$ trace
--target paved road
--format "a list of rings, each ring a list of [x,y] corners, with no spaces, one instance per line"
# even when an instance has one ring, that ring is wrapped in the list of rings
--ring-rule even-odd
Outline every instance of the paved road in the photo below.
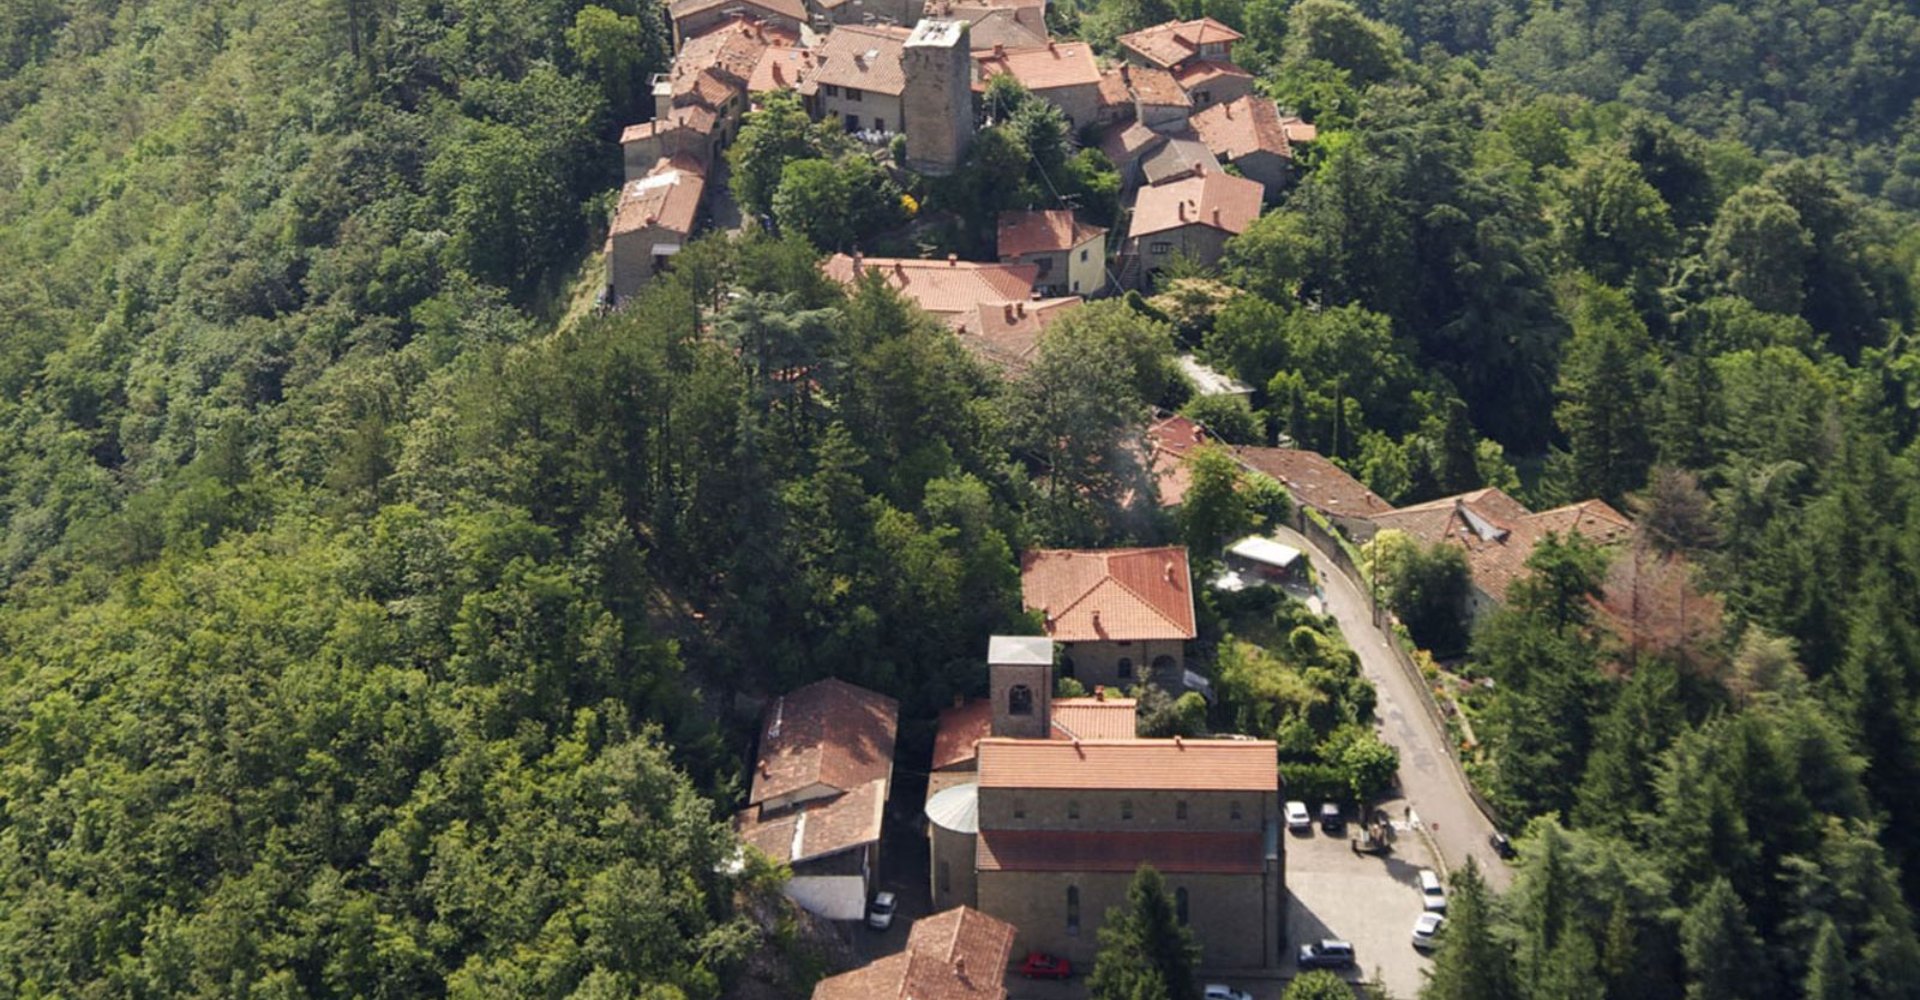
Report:
[[[1447,737],[1419,702],[1420,694],[1389,652],[1388,638],[1371,624],[1371,609],[1365,593],[1303,536],[1287,528],[1276,528],[1275,538],[1310,555],[1324,586],[1326,609],[1338,622],[1350,646],[1359,654],[1364,675],[1374,683],[1379,699],[1377,711],[1382,737],[1399,751],[1399,785],[1404,799],[1383,804],[1397,819],[1408,804],[1450,869],[1462,866],[1469,856],[1475,859],[1492,888],[1503,891],[1511,882],[1511,870],[1487,845],[1493,826],[1470,798],[1463,776],[1446,751]]]

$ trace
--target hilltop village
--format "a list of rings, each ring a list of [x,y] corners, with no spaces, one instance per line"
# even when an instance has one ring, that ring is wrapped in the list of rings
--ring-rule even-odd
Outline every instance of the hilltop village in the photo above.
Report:
[[[1316,128],[1253,91],[1253,77],[1230,61],[1239,33],[1211,18],[1164,23],[1117,39],[1124,59],[1103,60],[1083,41],[1050,37],[1043,0],[948,0],[871,3],[864,0],[683,0],[670,6],[677,52],[670,69],[653,79],[653,119],[627,128],[621,138],[626,174],[608,239],[608,303],[631,299],[703,227],[739,216],[723,181],[726,148],[739,135],[743,116],[778,91],[792,93],[815,121],[836,123],[887,171],[943,179],[962,167],[978,129],[997,118],[991,88],[1000,76],[1059,110],[1072,134],[1104,156],[1119,177],[1120,218],[1099,226],[1065,196],[998,214],[988,260],[919,240],[920,257],[869,257],[855,247],[826,261],[827,274],[846,283],[876,272],[906,298],[947,323],[974,351],[998,366],[1018,368],[1046,325],[1087,299],[1147,286],[1176,259],[1209,266],[1287,184],[1297,148],[1316,139]]]

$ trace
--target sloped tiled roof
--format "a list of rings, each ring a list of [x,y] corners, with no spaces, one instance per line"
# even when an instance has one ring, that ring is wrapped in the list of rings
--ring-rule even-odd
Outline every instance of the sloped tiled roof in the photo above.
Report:
[[[978,80],[983,83],[993,76],[1005,73],[1011,74],[1030,91],[1036,92],[1072,86],[1099,86],[1100,73],[1090,46],[1082,42],[1049,42],[1043,45],[1019,48],[1001,47],[973,51]]]
[[[1041,611],[1046,617],[1046,633],[1057,641],[1136,641],[1192,638],[1196,636],[1191,576],[1185,547],[1163,547],[1102,550],[1031,550],[1022,555],[1022,598],[1026,609]]]
[[[976,843],[976,867],[982,871],[1079,872],[1132,872],[1145,863],[1164,873],[1197,874],[1255,874],[1262,871],[1265,859],[1263,836],[1257,832],[1151,832],[1003,830],[981,830]]]
[[[851,285],[860,274],[875,270],[883,275],[890,287],[928,312],[940,315],[970,312],[983,303],[1023,301],[1030,297],[1038,267],[1030,264],[1016,265],[962,261],[856,257],[838,253],[823,263],[824,274],[837,281]]]
[[[1253,75],[1233,63],[1217,60],[1195,59],[1179,67],[1173,74],[1180,86],[1189,91],[1210,85],[1218,80],[1228,78],[1240,78],[1251,79]]]
[[[1111,127],[1101,138],[1100,147],[1110,161],[1123,170],[1130,164],[1158,149],[1168,141],[1166,136],[1136,122]]]
[[[881,835],[888,782],[880,777],[832,798],[808,801],[795,808],[768,815],[757,805],[751,805],[734,816],[734,828],[741,841],[751,844],[781,864],[794,864],[824,857],[879,841]]]
[[[757,94],[798,88],[812,73],[815,63],[814,53],[808,49],[785,45],[767,47],[756,65],[747,86],[750,93]]]
[[[1270,741],[1242,740],[1123,739],[1115,740],[1029,740],[989,738],[979,742],[979,783],[981,788],[1231,791],[1278,792],[1277,745]]]
[[[750,802],[756,804],[819,785],[847,792],[876,780],[884,781],[891,773],[899,704],[893,699],[837,679],[827,679],[807,685],[775,700],[765,712]]]
[[[816,68],[801,89],[803,93],[813,93],[819,86],[830,85],[892,95],[901,95],[905,84],[903,65],[904,44],[910,33],[907,29],[881,26],[844,25],[834,29],[815,51]]]
[[[950,12],[939,16],[969,20],[969,44],[972,51],[989,50],[997,46],[1010,49],[1044,46],[1049,38],[1043,29],[1037,29],[1031,24],[1023,21],[1019,10],[1009,7],[982,7],[971,4],[950,4]]]
[[[645,177],[629,182],[623,186],[611,229],[611,234],[621,234],[656,226],[684,235],[692,232],[704,193],[703,165],[690,156],[679,155],[661,159]]]
[[[1623,540],[1633,532],[1633,524],[1629,519],[1603,500],[1591,499],[1533,514],[1529,520],[1541,535],[1552,532],[1562,535],[1577,533],[1590,540],[1603,544]]]
[[[907,948],[852,971],[822,980],[815,987],[811,1000],[1004,1000],[1007,994],[1003,982],[1016,931],[1012,925],[968,907],[960,907],[917,920],[910,933]]]
[[[703,73],[712,73],[734,86],[744,86],[750,78],[763,52],[770,46],[795,44],[797,40],[787,31],[770,31],[759,22],[736,16],[686,41],[675,58],[671,72],[678,94],[683,77],[689,81]]]
[[[1139,237],[1197,224],[1211,227],[1235,235],[1243,232],[1259,215],[1265,187],[1255,181],[1218,172],[1211,172],[1165,184],[1144,187],[1136,199],[1130,235]]]
[[[1538,543],[1550,532],[1578,533],[1603,545],[1622,540],[1632,533],[1632,522],[1601,500],[1590,500],[1536,514],[1497,488],[1486,488],[1378,514],[1370,518],[1377,528],[1400,530],[1427,544],[1448,543],[1463,547],[1475,585],[1495,600],[1503,602],[1512,583],[1528,574],[1525,563]]]
[[[1189,127],[1175,134],[1168,135],[1165,143],[1142,156],[1141,171],[1148,185],[1160,185],[1183,178],[1213,174],[1226,176],[1219,161]]]
[[[1138,54],[1157,65],[1169,68],[1176,66],[1198,53],[1203,45],[1236,42],[1244,36],[1211,17],[1196,20],[1167,22],[1118,37],[1117,41],[1121,46]]]
[[[952,767],[973,760],[976,756],[975,743],[991,735],[992,717],[992,702],[987,699],[972,699],[961,705],[942,709],[938,717],[931,767],[936,770]]]
[[[802,0],[675,0],[669,7],[670,18],[676,21],[684,20],[696,14],[729,7],[753,8],[763,13],[776,15],[803,23],[808,19]]]
[[[1122,71],[1124,64],[1107,69],[1103,72],[1099,81],[1098,102],[1102,107],[1131,105],[1133,98],[1127,84],[1126,75]]]
[[[1135,699],[1115,697],[1054,698],[1050,703],[1053,739],[1110,740],[1133,739],[1137,734],[1137,704]]]
[[[1121,70],[1132,94],[1142,104],[1156,106],[1191,107],[1191,100],[1172,74],[1163,69],[1122,65]]]
[[[1342,469],[1318,453],[1306,450],[1263,447],[1239,446],[1234,448],[1235,457],[1249,469],[1267,475],[1285,486],[1298,502],[1327,514],[1354,517],[1370,517],[1393,510],[1392,506]]]
[[[1247,95],[1230,102],[1213,105],[1194,114],[1191,118],[1192,127],[1211,151],[1221,158],[1230,161],[1262,150],[1285,159],[1291,159],[1293,154],[1282,116],[1273,100],[1255,95]]]
[[[620,140],[623,146],[629,143],[647,141],[662,133],[684,127],[702,135],[710,135],[718,121],[716,113],[711,109],[696,105],[672,108],[667,118],[624,127]]]
[[[1028,254],[1066,251],[1106,234],[1104,228],[1080,222],[1072,210],[1002,211],[997,218],[997,252],[1002,259]]]
[[[1188,455],[1207,440],[1205,430],[1190,419],[1176,414],[1155,421],[1149,425],[1146,435],[1148,451],[1148,470],[1156,482],[1160,506],[1173,507],[1181,505],[1191,484],[1191,472],[1187,464]]]
[[[1070,296],[1033,301],[983,302],[971,310],[948,315],[948,323],[964,346],[982,360],[1010,374],[1025,371],[1036,355],[1045,330],[1061,317],[1070,313],[1083,304],[1081,296]]]

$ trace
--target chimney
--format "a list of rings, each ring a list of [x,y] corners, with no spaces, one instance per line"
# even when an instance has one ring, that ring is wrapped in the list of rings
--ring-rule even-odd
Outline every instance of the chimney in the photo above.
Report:
[[[968,977],[964,953],[955,957],[954,962],[954,968],[958,978],[966,981]]]
[[[1164,563],[1164,572],[1166,580],[1170,583],[1175,582],[1175,565],[1173,561],[1169,559]]]
[[[1026,314],[1025,306],[1025,302],[1014,303],[1014,309],[1018,317],[1024,318]]]
[[[1177,733],[1172,736],[1174,745],[1178,748],[1183,748],[1183,744],[1182,737]]]
[[[1103,701],[1106,699],[1106,688],[1102,685],[1096,685],[1093,692],[1094,700]]]
[[[947,257],[947,260],[950,267],[957,267],[957,254],[950,252]]]
[[[857,251],[852,256],[852,268],[853,274],[857,277],[863,274],[863,254]]]
[[[1057,55],[1057,49],[1055,41],[1050,38],[1048,39],[1047,46],[1049,53]]]
[[[1003,43],[995,43],[993,50],[993,55],[996,60],[1004,60],[1005,54],[1005,48]]]
[[[1097,630],[1101,628],[1100,612],[1096,609],[1092,611],[1091,620],[1093,627]]]
[[[1181,200],[1178,204],[1178,217],[1180,221],[1185,222],[1187,218],[1187,201]]]
[[[1212,211],[1212,218],[1213,224],[1217,227],[1221,225],[1221,213],[1220,208],[1216,207]]]
[[[1014,305],[1011,303],[1005,303],[1003,306],[1004,319],[1006,323],[1010,324],[1014,322],[1015,317],[1014,312]]]

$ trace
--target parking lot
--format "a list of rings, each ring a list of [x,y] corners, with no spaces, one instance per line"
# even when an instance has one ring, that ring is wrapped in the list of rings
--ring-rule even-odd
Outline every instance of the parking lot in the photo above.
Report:
[[[1288,834],[1286,880],[1290,891],[1289,938],[1293,945],[1331,936],[1353,943],[1359,966],[1345,977],[1355,981],[1377,977],[1394,996],[1406,1000],[1417,996],[1431,963],[1430,957],[1412,947],[1409,935],[1423,908],[1416,878],[1419,869],[1431,866],[1426,843],[1416,832],[1400,831],[1393,853],[1378,857],[1353,853],[1346,835],[1328,835],[1316,828],[1310,833]],[[1296,974],[1289,959],[1286,975]]]

